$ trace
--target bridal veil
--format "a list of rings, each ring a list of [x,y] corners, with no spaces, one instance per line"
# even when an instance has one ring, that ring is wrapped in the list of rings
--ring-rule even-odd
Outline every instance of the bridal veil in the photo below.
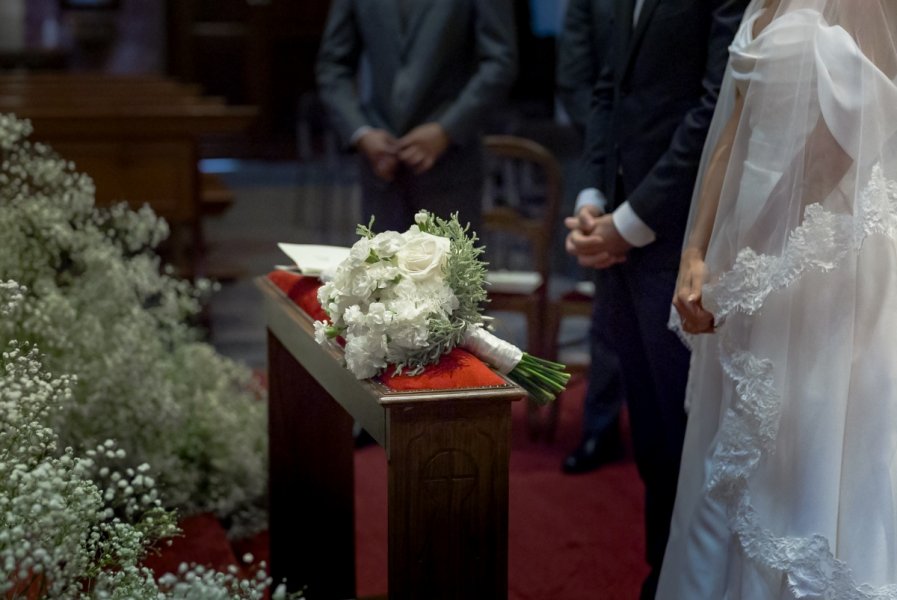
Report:
[[[705,166],[741,95],[743,102],[705,259],[709,273],[702,300],[717,320],[717,333],[689,338],[694,350],[687,399],[689,419],[676,506],[658,597],[695,600],[790,598],[897,599],[897,82],[897,0],[754,0],[732,46],[730,62],[705,152]]]

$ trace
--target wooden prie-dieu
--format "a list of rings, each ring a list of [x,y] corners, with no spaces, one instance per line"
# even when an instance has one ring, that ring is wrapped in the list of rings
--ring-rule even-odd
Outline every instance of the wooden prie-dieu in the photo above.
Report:
[[[342,364],[342,348],[336,343],[320,346],[314,339],[313,320],[322,316],[315,298],[317,281],[277,271],[257,281],[265,299],[269,357],[270,509],[271,570],[275,583],[285,578],[289,589],[304,589],[308,600],[355,598],[353,420],[363,426],[386,451],[388,462],[388,516],[389,598],[407,600],[507,599],[508,484],[511,402],[523,398],[523,390],[467,353],[457,349],[419,376],[385,376],[377,380],[358,381]]]

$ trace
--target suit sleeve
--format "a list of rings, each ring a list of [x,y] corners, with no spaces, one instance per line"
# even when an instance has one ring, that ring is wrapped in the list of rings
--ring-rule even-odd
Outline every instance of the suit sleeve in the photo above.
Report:
[[[611,138],[611,124],[613,111],[615,88],[612,58],[608,57],[601,65],[590,95],[590,104],[586,125],[582,157],[574,171],[575,189],[580,190],[596,187],[605,197],[611,190],[601,189],[606,180],[605,171],[609,153],[613,149],[608,145]]]
[[[481,130],[490,110],[497,108],[505,98],[516,77],[517,67],[516,35],[511,0],[490,0],[476,3],[475,42],[478,64],[476,70],[456,100],[438,120],[453,141],[460,144],[469,143]]]
[[[363,113],[358,95],[356,77],[361,54],[362,44],[354,10],[351,0],[335,0],[329,13],[316,63],[316,77],[321,99],[327,110],[333,126],[344,145],[348,146],[354,132],[368,123]]]
[[[691,194],[675,194],[675,201],[684,205],[670,207],[668,190],[675,188],[693,188],[698,166],[715,107],[729,55],[728,48],[740,24],[748,0],[715,0],[712,14],[705,71],[702,82],[704,92],[698,103],[686,113],[673,136],[669,147],[644,179],[627,199],[637,215],[659,236],[672,235],[681,228],[678,220],[669,218],[670,214],[688,215]]]
[[[592,0],[570,0],[565,17],[563,29],[558,39],[558,51],[556,83],[559,99],[576,127],[583,131],[588,117],[592,86],[597,78],[598,67],[595,63],[596,57],[595,44],[599,42],[594,38],[598,32],[593,32]]]

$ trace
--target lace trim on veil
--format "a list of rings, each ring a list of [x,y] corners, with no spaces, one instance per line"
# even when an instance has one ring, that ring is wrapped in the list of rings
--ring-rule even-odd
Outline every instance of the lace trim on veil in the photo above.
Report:
[[[722,274],[716,282],[705,286],[703,296],[707,309],[714,314],[716,323],[721,324],[730,313],[737,312],[752,315],[760,309],[768,295],[791,285],[807,271],[831,271],[842,261],[851,249],[859,250],[867,236],[880,233],[897,240],[897,181],[886,179],[879,164],[871,170],[870,180],[855,205],[856,215],[831,213],[818,204],[807,205],[803,224],[792,232],[782,256],[758,254],[752,248],[745,248],[738,253],[732,269]],[[683,330],[678,313],[672,307],[669,326],[689,349],[693,348],[694,337]]]
[[[732,346],[723,329],[720,344],[720,359],[726,375],[735,383],[736,399],[723,417],[718,442],[713,454],[707,493],[727,505],[730,526],[744,552],[755,563],[786,574],[790,591],[798,598],[815,597],[830,600],[897,600],[897,584],[878,588],[857,584],[848,565],[834,556],[827,538],[819,535],[808,537],[780,537],[762,526],[758,515],[752,506],[748,480],[764,457],[774,451],[781,409],[781,398],[776,390],[773,363]],[[804,222],[792,232],[782,256],[760,255],[747,248],[739,253],[732,270],[724,274],[711,289],[722,317],[734,311],[752,314],[759,310],[771,292],[793,285],[806,271],[831,271],[853,250],[858,250],[869,235],[883,234],[897,240],[897,182],[887,179],[877,164],[872,170],[870,180],[857,200],[855,216],[833,214],[817,204],[807,207]]]
[[[749,247],[738,252],[733,268],[721,275],[717,282],[705,286],[704,295],[718,321],[734,311],[752,315],[759,310],[768,295],[772,292],[786,288],[795,282],[807,271],[831,271],[842,261],[851,249],[858,250],[868,236],[878,233],[897,239],[897,182],[886,178],[879,164],[871,169],[870,180],[861,193],[855,205],[855,215],[828,212],[819,204],[807,205],[803,223],[790,234],[785,250],[781,256],[758,254]]]

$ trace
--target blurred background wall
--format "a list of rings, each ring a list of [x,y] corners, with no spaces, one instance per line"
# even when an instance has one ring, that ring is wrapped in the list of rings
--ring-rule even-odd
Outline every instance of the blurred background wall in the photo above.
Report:
[[[223,97],[230,103],[257,105],[260,119],[237,143],[206,144],[204,154],[240,154],[252,157],[285,157],[295,152],[295,132],[301,97],[314,93],[314,61],[330,2],[326,0],[26,0],[0,0],[0,69],[98,71],[121,74],[157,74],[200,85],[203,93]],[[555,42],[566,0],[515,0],[521,70],[511,98],[511,108],[494,125],[495,131],[516,131],[554,120],[554,76]]]

